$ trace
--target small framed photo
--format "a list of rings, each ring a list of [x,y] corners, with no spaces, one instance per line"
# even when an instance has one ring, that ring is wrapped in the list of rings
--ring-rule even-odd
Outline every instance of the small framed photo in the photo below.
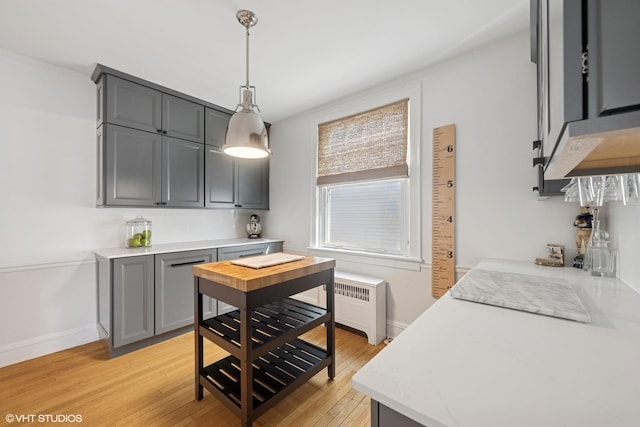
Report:
[[[564,249],[565,249],[564,245],[552,244],[546,244],[546,261],[551,265],[557,265],[564,266]]]

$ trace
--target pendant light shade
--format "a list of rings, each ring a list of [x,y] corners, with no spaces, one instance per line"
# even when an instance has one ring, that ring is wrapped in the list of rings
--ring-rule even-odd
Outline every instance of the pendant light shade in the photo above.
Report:
[[[268,137],[265,125],[259,114],[259,107],[254,103],[255,93],[255,88],[249,84],[249,28],[257,24],[257,19],[253,11],[241,10],[236,15],[237,19],[246,29],[246,84],[240,87],[240,102],[230,120],[227,128],[225,144],[222,148],[224,153],[233,157],[248,158],[261,158],[269,156],[271,152],[268,146]]]

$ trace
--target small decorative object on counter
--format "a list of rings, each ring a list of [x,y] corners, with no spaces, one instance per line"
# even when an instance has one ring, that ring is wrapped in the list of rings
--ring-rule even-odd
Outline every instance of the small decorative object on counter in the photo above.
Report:
[[[546,249],[546,258],[536,258],[535,263],[539,265],[558,267],[564,267],[564,245],[554,244],[547,244]]]
[[[574,223],[574,227],[576,227],[576,243],[578,254],[573,261],[573,267],[582,269],[584,265],[584,257],[586,253],[587,247],[591,237],[592,231],[592,224],[593,216],[590,212],[588,207],[580,207],[580,214],[576,216]]]
[[[143,218],[143,217],[139,215],[135,218],[126,222],[126,247],[130,248],[143,247],[151,247],[152,230],[151,221]]]
[[[249,239],[257,239],[261,237],[261,233],[262,227],[260,221],[260,217],[256,214],[252,214],[246,227],[247,233]]]

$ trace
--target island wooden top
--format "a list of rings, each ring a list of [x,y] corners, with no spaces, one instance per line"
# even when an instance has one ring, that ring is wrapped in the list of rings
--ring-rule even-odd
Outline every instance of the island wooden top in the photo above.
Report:
[[[335,259],[307,256],[304,259],[263,268],[257,269],[232,264],[231,261],[225,261],[196,265],[192,268],[194,276],[246,292],[251,291],[330,269],[335,267]]]

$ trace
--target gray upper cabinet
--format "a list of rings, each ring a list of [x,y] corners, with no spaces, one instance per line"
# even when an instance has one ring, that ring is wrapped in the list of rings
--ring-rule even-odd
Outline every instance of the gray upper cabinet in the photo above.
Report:
[[[214,109],[206,108],[206,139],[205,182],[205,206],[211,208],[269,209],[269,159],[235,159],[226,155],[220,149],[225,143],[226,131],[231,115]]]
[[[206,137],[205,144],[221,148],[225,144],[226,132],[231,115],[211,108],[206,108],[205,113],[206,117],[205,122],[206,127],[205,132]]]
[[[224,154],[218,147],[206,146],[205,187],[205,207],[214,208],[269,209],[269,159],[235,159]]]
[[[105,122],[137,129],[201,143],[204,143],[204,106],[139,84],[107,74],[101,84],[106,86],[106,98],[103,102],[106,113]],[[98,98],[100,101],[100,91],[98,91]],[[102,110],[99,103],[98,111]],[[97,118],[100,122],[100,112]]]
[[[237,161],[223,153],[219,147],[206,145],[205,184],[205,206],[209,208],[234,208],[237,204],[236,173]]]
[[[192,141],[200,143],[204,143],[204,115],[205,107],[190,101],[185,100],[181,98],[167,94],[163,94],[162,99],[162,112],[163,134],[173,137]]]
[[[106,205],[133,206],[157,206],[161,201],[161,177],[162,139],[160,135],[114,125],[104,125],[106,138],[103,146],[105,162],[104,170],[104,199]]]
[[[247,209],[269,209],[269,158],[263,159],[241,159],[237,160],[237,183],[238,193],[237,198],[239,207]]]
[[[98,64],[91,77],[96,84],[97,102],[97,206],[126,206],[200,208],[229,208],[268,209],[269,189],[269,159],[239,161],[221,153],[232,111]]]
[[[538,83],[539,142],[533,147],[539,149],[533,164],[540,164],[541,184],[545,179],[558,179],[567,177],[635,172],[640,172],[640,98],[640,51],[637,47],[640,31],[637,20],[640,15],[640,3],[636,0],[531,0],[532,59],[537,63]]]
[[[640,39],[640,30],[637,23],[640,18],[640,3],[636,0],[598,0],[588,2],[589,6],[588,12],[589,26],[589,69],[590,117],[598,116],[631,109],[637,109],[640,105],[640,50],[638,46]]]
[[[154,336],[154,255],[146,255],[113,260],[113,299],[114,303],[113,322],[113,346],[118,347],[136,342]]]
[[[204,145],[175,138],[162,137],[162,201],[163,205],[177,207],[202,207],[204,203]]]
[[[104,83],[106,90],[105,108],[106,114],[105,120],[110,123],[156,133],[161,133],[162,129],[162,93],[156,90],[113,76],[108,75]]]
[[[105,189],[98,188],[99,202],[104,198],[104,204],[116,206],[152,206],[203,207],[204,167],[204,145],[174,138],[164,137],[160,135],[124,127],[106,124],[104,131],[105,140],[102,144],[105,162],[103,173],[99,167],[99,186],[103,185]]]

